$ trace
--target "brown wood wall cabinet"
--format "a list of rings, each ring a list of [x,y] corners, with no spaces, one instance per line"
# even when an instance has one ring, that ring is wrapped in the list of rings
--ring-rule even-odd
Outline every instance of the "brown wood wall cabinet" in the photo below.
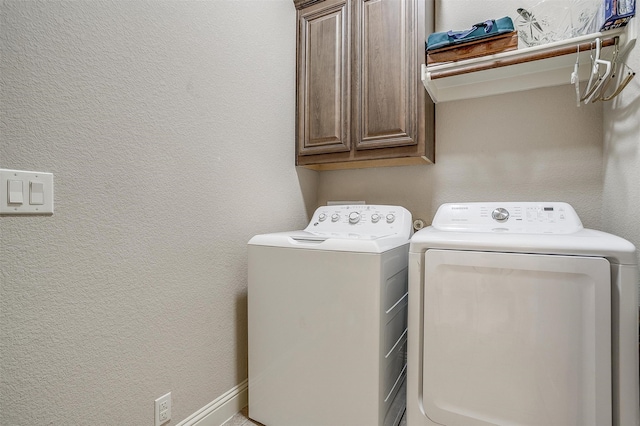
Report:
[[[425,5],[430,0],[294,0],[297,11],[296,165],[318,170],[423,164],[432,163],[434,159],[434,106],[420,79],[421,65],[425,63],[425,34],[433,28],[432,7],[427,11]]]

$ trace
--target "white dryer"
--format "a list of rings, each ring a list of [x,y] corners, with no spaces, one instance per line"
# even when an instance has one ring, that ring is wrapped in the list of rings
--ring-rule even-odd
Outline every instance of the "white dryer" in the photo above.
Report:
[[[558,426],[634,426],[639,424],[638,341],[638,267],[634,246],[624,239],[594,230],[584,229],[574,209],[566,203],[507,203],[446,204],[440,207],[431,226],[413,234],[409,258],[409,323],[407,426],[443,425],[448,426],[498,425]]]
[[[249,241],[248,254],[249,410],[249,417],[268,426],[387,426],[398,424],[405,409],[408,284],[408,251],[412,228],[411,213],[402,207],[374,205],[346,205],[318,207],[305,230],[255,236]]]

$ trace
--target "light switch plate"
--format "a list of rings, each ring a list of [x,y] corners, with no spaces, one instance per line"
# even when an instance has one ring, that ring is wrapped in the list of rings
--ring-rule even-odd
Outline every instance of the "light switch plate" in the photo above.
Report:
[[[0,215],[20,215],[24,214],[33,215],[49,215],[53,214],[54,199],[53,182],[53,173],[27,171],[4,169],[0,169]],[[16,181],[22,181],[22,200],[14,195],[10,200],[9,193],[9,187],[13,191],[20,186],[15,184]],[[31,194],[34,189],[38,193]],[[22,202],[9,202],[17,200]]]

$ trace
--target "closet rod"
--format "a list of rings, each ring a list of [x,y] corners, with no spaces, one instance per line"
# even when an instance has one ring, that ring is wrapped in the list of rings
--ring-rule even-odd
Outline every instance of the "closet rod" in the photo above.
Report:
[[[454,69],[429,72],[429,78],[432,80],[460,75],[480,71],[508,66],[560,56],[577,53],[578,47],[580,52],[591,50],[593,46],[593,42],[586,42],[578,45],[566,46],[540,52],[525,53],[520,55],[478,64],[473,64],[457,67]],[[601,47],[611,46],[615,44],[618,36],[601,40]]]

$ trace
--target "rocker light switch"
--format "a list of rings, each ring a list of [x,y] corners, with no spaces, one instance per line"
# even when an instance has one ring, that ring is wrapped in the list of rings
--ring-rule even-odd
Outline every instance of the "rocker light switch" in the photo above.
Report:
[[[7,200],[9,204],[21,204],[24,202],[23,191],[23,180],[8,180],[7,186],[8,194],[8,200]]]
[[[0,169],[0,214],[5,215],[49,215],[53,214],[53,201],[54,197],[53,186],[53,173]]]
[[[30,199],[29,203],[32,205],[44,205],[44,182],[32,181],[30,183]]]

